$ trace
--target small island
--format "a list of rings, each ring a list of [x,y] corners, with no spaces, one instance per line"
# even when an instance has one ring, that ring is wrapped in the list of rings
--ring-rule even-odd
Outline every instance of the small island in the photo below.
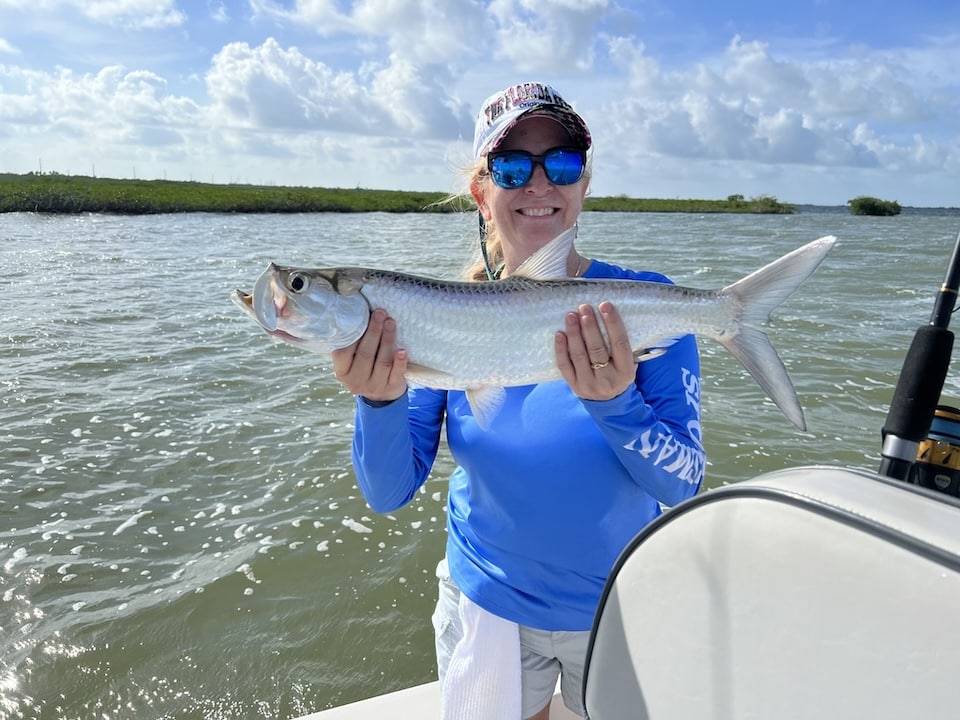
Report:
[[[868,196],[860,196],[848,201],[851,214],[862,216],[892,216],[899,215],[902,209],[899,203],[895,201],[887,201]]]

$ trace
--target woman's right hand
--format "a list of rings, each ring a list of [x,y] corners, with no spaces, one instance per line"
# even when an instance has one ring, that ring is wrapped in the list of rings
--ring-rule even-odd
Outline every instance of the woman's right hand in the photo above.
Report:
[[[396,322],[382,309],[376,309],[371,314],[369,325],[360,339],[347,347],[332,352],[334,375],[351,393],[376,401],[392,401],[406,394],[407,384],[404,376],[407,366],[407,352],[396,347],[397,331]]]

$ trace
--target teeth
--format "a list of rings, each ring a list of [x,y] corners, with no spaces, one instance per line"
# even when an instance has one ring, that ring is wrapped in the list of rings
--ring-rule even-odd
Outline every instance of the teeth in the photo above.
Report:
[[[521,214],[528,216],[545,216],[553,214],[555,212],[555,208],[526,208],[521,210]]]

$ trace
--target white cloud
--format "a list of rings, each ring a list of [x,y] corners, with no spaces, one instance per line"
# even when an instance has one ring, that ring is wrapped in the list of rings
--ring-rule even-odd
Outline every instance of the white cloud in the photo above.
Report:
[[[74,0],[69,3],[78,7],[88,18],[108,24],[137,29],[154,29],[181,26],[186,20],[186,15],[177,8],[176,0]]]
[[[349,17],[339,12],[336,0],[296,0],[292,9],[271,0],[247,0],[255,17],[263,16],[284,22],[292,22],[306,26],[322,35],[351,31],[353,23]]]
[[[307,58],[296,48],[283,48],[272,37],[256,48],[244,43],[231,43],[216,54],[206,78],[208,94],[213,104],[212,115],[220,122],[233,123],[250,128],[312,131],[319,130],[329,131],[371,133],[387,126],[387,113],[375,97],[366,89],[360,86],[352,74],[333,70],[324,64]]]
[[[352,17],[356,31],[384,38],[391,54],[414,62],[432,66],[443,65],[456,60],[482,53],[482,48],[477,47],[468,39],[485,36],[487,32],[487,20],[481,6],[470,0],[450,0],[440,3],[435,0],[360,0],[355,6]]]
[[[814,164],[841,167],[887,167],[898,170],[927,171],[957,154],[957,137],[952,138],[952,150],[923,135],[898,136],[896,129],[936,115],[958,114],[944,106],[944,98],[950,97],[945,86],[908,82],[912,68],[895,62],[897,54],[877,53],[831,61],[782,60],[774,58],[765,42],[745,42],[736,36],[721,56],[684,71],[664,73],[656,62],[644,56],[643,47],[621,38],[611,44],[611,57],[626,71],[631,92],[628,97],[612,100],[598,109],[599,128],[616,146],[630,148],[627,162],[636,161],[649,154],[772,163]]]
[[[283,48],[275,39],[268,39],[260,47],[251,47],[245,43],[233,43],[223,48],[214,58],[206,79],[208,94],[212,102],[211,115],[219,122],[266,130],[296,130],[306,132],[334,132],[416,138],[452,138],[463,123],[465,116],[449,98],[435,73],[423,70],[406,60],[395,58],[392,64],[370,70],[368,84],[364,86],[355,74],[335,71],[325,64],[311,60],[296,48]]]
[[[0,0],[0,8],[5,7],[38,15],[42,13],[57,13],[67,10],[75,10],[85,17],[98,23],[132,29],[157,29],[180,26],[186,21],[187,17],[177,6],[176,0]]]
[[[758,118],[756,132],[758,139],[766,146],[761,151],[767,162],[784,163],[800,163],[818,152],[819,141],[812,129],[807,126],[803,114],[794,110],[781,109],[770,115],[762,115]]]
[[[472,118],[466,109],[449,97],[449,79],[443,67],[431,66],[424,68],[402,58],[393,58],[393,63],[377,72],[371,84],[371,91],[392,119],[401,136],[449,140],[456,137],[459,132],[468,128],[472,131]]]
[[[216,22],[222,24],[228,23],[230,20],[230,16],[227,8],[222,0],[207,0],[207,9],[209,17]]]
[[[167,95],[163,79],[144,71],[127,72],[122,67],[106,67],[96,74],[79,75],[63,68],[54,73],[0,67],[0,86],[17,85],[21,92],[0,92],[0,118],[9,125],[28,127],[31,134],[55,132],[93,147],[116,141],[120,145],[140,144],[149,138],[149,144],[176,142],[181,133],[187,131],[196,121],[198,108],[188,99]]]
[[[19,54],[20,51],[10,43],[4,39],[5,38],[0,37],[0,54],[7,54],[14,55]]]
[[[519,73],[587,72],[593,67],[595,56],[595,40],[597,29],[609,5],[605,0],[542,0],[535,2],[528,0],[493,0],[489,6],[489,13],[495,21],[493,38],[495,46],[487,52],[496,60],[507,62]]]

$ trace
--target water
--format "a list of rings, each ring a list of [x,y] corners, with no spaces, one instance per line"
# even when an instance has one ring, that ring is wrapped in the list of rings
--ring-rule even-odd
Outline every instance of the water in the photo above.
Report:
[[[411,506],[389,516],[375,516],[358,495],[349,461],[353,401],[332,378],[328,360],[271,342],[227,300],[233,287],[249,288],[268,259],[307,265],[364,264],[449,277],[461,269],[475,221],[469,216],[387,215],[56,217],[16,214],[0,218],[0,718],[287,718],[432,679],[433,568],[443,552],[445,483],[452,462],[442,451],[433,476]],[[643,214],[585,214],[578,243],[585,253],[630,266],[662,270],[682,284],[719,287],[819,235],[835,233],[841,241],[815,276],[777,312],[770,333],[794,378],[810,429],[796,432],[722,348],[703,342],[704,418],[710,488],[783,467],[822,463],[877,469],[881,428],[906,349],[917,326],[927,322],[960,224],[957,216],[921,215],[874,218],[807,212],[793,216],[710,216]],[[960,387],[951,375],[943,396],[960,398]]]

